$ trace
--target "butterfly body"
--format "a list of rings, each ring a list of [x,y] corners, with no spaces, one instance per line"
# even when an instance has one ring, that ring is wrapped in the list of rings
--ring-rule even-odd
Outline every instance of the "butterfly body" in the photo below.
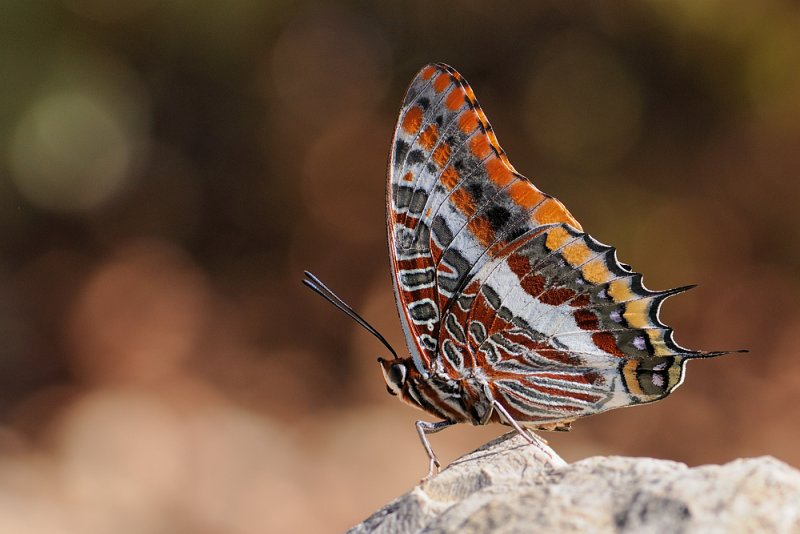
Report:
[[[480,369],[475,369],[472,373],[454,376],[442,370],[432,371],[426,378],[416,370],[412,360],[410,358],[397,361],[380,359],[383,366],[400,365],[406,366],[407,374],[404,381],[396,390],[390,387],[390,393],[397,395],[406,403],[445,420],[455,423],[470,423],[474,425],[483,425],[493,421],[498,423],[497,416],[492,410],[492,397],[487,387],[489,382],[481,375]]]
[[[387,230],[396,302],[411,357],[395,361],[382,360],[382,366],[402,365],[404,381],[394,384],[403,400],[441,419],[443,424],[499,422],[519,427],[565,429],[575,419],[615,408],[660,400],[681,384],[687,360],[722,354],[688,350],[673,342],[672,331],[657,318],[662,300],[687,288],[656,292],[644,288],[641,275],[617,260],[615,250],[589,236],[561,202],[537,188],[511,165],[471,88],[459,73],[443,63],[424,67],[411,82],[401,109],[391,147],[387,188]],[[435,462],[424,434],[440,430],[417,426],[431,461]]]

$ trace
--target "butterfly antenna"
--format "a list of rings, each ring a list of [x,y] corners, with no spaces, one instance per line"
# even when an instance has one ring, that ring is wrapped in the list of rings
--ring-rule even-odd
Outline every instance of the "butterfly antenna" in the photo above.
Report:
[[[391,352],[395,359],[399,359],[397,353],[384,337],[371,325],[356,312],[330,289],[318,278],[313,274],[308,271],[304,271],[305,279],[302,280],[303,284],[315,292],[348,316],[363,328],[374,336]]]

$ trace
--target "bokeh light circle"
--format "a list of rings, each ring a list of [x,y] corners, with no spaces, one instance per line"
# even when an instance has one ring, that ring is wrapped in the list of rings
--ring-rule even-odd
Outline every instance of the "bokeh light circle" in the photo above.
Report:
[[[14,181],[20,193],[30,202],[38,207],[59,212],[80,211],[95,207],[110,197],[124,184],[135,149],[134,140],[114,110],[86,94],[78,92],[64,92],[50,95],[38,101],[22,118],[15,133],[11,157]]]

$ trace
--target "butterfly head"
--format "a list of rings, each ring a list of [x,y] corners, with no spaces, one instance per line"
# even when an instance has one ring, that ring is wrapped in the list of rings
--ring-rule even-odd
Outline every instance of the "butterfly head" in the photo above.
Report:
[[[406,386],[409,368],[407,360],[397,359],[388,360],[383,358],[378,358],[384,377],[388,391],[391,395],[396,396],[401,395]]]

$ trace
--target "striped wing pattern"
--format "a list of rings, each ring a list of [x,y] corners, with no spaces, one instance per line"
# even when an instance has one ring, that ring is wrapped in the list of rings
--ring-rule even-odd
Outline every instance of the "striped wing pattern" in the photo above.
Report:
[[[686,350],[672,341],[672,330],[658,320],[659,305],[666,297],[679,291],[653,292],[643,287],[641,275],[617,261],[614,249],[591,238],[558,200],[542,192],[511,166],[473,92],[461,75],[446,64],[425,66],[412,81],[401,108],[390,155],[387,197],[388,236],[396,301],[415,369],[430,383],[423,407],[452,420],[477,420],[475,408],[490,394],[519,422],[544,426],[619,407],[663,398],[680,383],[686,359],[714,355]]]

